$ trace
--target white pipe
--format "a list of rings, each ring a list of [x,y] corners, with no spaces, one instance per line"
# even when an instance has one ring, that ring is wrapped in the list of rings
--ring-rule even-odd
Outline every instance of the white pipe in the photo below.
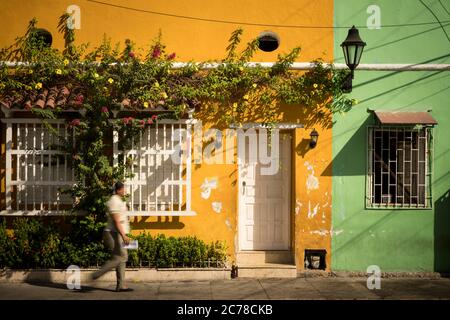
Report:
[[[450,71],[450,64],[360,64],[356,70],[377,71]],[[289,69],[292,70],[310,70],[314,68],[315,63],[311,62],[294,62]],[[251,67],[260,66],[266,68],[270,68],[276,63],[272,62],[250,62],[245,64],[246,66]],[[0,61],[0,64],[4,64],[9,67],[24,66],[29,66],[31,63],[24,62]],[[224,63],[195,63],[202,69],[213,69],[223,64]],[[172,68],[176,69],[182,68],[190,63],[183,62],[172,62]],[[348,67],[342,63],[337,63],[333,65],[335,69],[347,69]],[[332,65],[324,62],[323,66],[328,67]],[[115,65],[116,63],[111,64]]]

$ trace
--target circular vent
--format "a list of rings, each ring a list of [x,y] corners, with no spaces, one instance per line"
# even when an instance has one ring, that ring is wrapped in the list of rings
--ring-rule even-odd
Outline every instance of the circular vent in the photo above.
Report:
[[[40,29],[35,29],[33,32],[33,37],[37,39],[41,39],[45,46],[50,47],[52,44],[52,36],[50,32],[48,30],[39,28]]]
[[[270,31],[266,31],[261,33],[258,37],[259,45],[259,49],[266,52],[270,52],[275,50],[279,47],[279,43],[280,41],[279,36],[275,33]]]

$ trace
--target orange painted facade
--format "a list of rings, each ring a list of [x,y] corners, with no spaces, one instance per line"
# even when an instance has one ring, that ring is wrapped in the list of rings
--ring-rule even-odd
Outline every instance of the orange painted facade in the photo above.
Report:
[[[294,25],[315,25],[333,27],[333,0],[312,1],[302,0],[239,1],[235,0],[206,2],[201,0],[161,2],[113,0],[107,5],[94,1],[69,1],[31,0],[29,1],[1,1],[0,38],[0,47],[11,44],[17,36],[23,34],[28,23],[34,16],[38,19],[38,27],[48,29],[53,35],[53,47],[61,49],[63,45],[63,38],[57,31],[58,18],[69,5],[78,5],[81,10],[81,29],[76,31],[77,43],[89,42],[92,48],[99,44],[105,33],[115,43],[130,39],[139,47],[147,47],[161,29],[163,42],[167,47],[167,51],[176,53],[176,61],[196,61],[219,60],[224,57],[228,39],[232,31],[240,27],[244,28],[243,44],[258,36],[262,31],[269,30],[277,33],[280,38],[280,48],[270,53],[260,51],[254,56],[253,61],[276,61],[277,54],[289,52],[293,47],[301,46],[302,50],[298,61],[306,62],[319,58],[330,62],[333,58],[333,28],[307,29],[287,27]],[[290,105],[280,107],[280,122],[303,124],[305,128],[298,128],[292,131],[292,143],[291,242],[298,271],[304,269],[304,249],[325,249],[327,253],[327,270],[331,265],[331,202],[332,128],[324,128],[310,120],[312,116],[302,111],[302,107]],[[194,235],[206,241],[225,240],[232,262],[238,249],[238,168],[236,164],[210,164],[192,165],[192,208],[198,215],[191,217],[162,217],[134,218],[133,227],[135,233],[146,231],[152,234],[163,233],[170,236]],[[217,177],[218,185],[207,200],[201,197],[201,186],[204,180]],[[314,127],[319,133],[318,145],[313,150],[309,148],[310,132]],[[202,121],[204,128],[215,127],[216,123],[200,113],[194,117]],[[220,202],[222,207],[221,213],[212,211],[212,202]],[[5,182],[2,174],[1,188],[4,196]],[[267,25],[282,25],[286,27],[276,27]],[[263,25],[247,25],[243,22]],[[2,153],[6,146],[2,143]]]

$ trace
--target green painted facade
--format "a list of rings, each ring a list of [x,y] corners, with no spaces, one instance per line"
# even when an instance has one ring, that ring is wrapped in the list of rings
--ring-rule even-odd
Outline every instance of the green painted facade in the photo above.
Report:
[[[393,72],[367,71],[356,71],[351,96],[359,101],[349,113],[334,116],[333,139],[333,213],[332,270],[365,271],[369,265],[378,265],[382,272],[405,271],[450,271],[450,77],[450,71]],[[367,109],[377,109],[403,111],[423,111],[432,110],[432,115],[439,123],[433,130],[434,150],[433,155],[432,208],[427,210],[409,209],[387,209],[369,210],[365,208],[367,165],[367,126],[375,123],[374,116]],[[360,26],[360,36],[367,44],[360,63],[415,63],[450,64],[450,22],[450,1],[428,0],[373,1],[361,0],[334,0],[334,26]],[[340,43],[346,38],[347,28],[337,28],[334,33],[335,63],[344,63]],[[371,5],[376,5],[380,10],[381,29],[366,28],[373,22]],[[428,22],[436,22],[437,18],[443,24],[421,24]],[[388,25],[419,24],[415,26],[390,26]]]

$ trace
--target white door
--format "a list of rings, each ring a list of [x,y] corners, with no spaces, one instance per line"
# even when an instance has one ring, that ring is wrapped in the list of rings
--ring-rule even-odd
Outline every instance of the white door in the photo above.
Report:
[[[276,175],[261,175],[260,167],[265,165],[248,158],[241,159],[239,166],[239,234],[240,250],[289,250],[290,238],[290,205],[291,155],[291,136],[288,134],[280,134],[279,153],[279,169]],[[248,150],[248,139],[246,139],[246,150]]]

